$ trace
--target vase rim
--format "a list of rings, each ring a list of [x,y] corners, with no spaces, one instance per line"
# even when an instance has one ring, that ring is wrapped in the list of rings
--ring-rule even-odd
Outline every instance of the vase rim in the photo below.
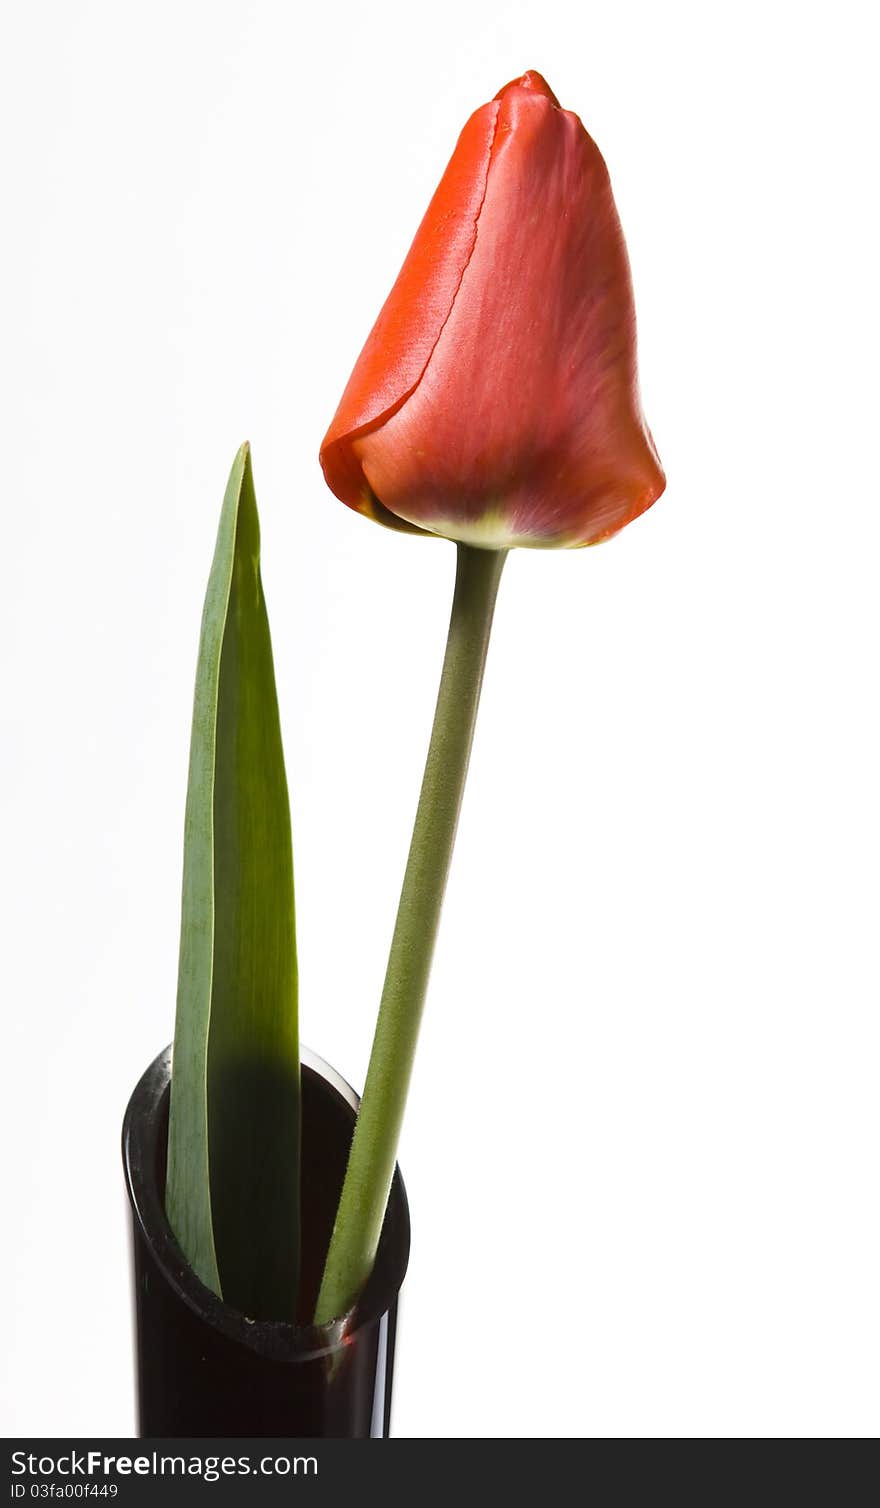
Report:
[[[167,1116],[172,1052],[171,1044],[155,1057],[133,1090],[123,1119],[122,1152],[126,1184],[133,1215],[167,1283],[201,1320],[224,1333],[228,1339],[283,1364],[298,1364],[337,1353],[366,1329],[380,1321],[394,1304],[408,1268],[410,1234],[408,1203],[400,1169],[396,1168],[376,1264],[361,1296],[347,1315],[319,1326],[251,1318],[230,1306],[201,1281],[185,1258],[168,1220],[155,1173]],[[332,1066],[311,1049],[300,1046],[300,1064],[319,1079],[356,1115],[360,1101],[354,1089]]]

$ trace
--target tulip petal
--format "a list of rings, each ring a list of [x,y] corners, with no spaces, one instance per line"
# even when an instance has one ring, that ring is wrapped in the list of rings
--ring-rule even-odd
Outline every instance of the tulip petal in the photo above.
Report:
[[[534,70],[529,70],[522,76],[509,82],[494,97],[496,101],[503,100],[510,92],[518,90],[542,95],[547,99],[557,108],[561,108],[560,103],[557,97],[541,74]]]
[[[357,362],[321,449],[321,463],[332,491],[352,507],[397,527],[411,527],[382,508],[370,492],[351,446],[357,438],[382,424],[400,408],[418,385],[451,310],[476,241],[477,223],[485,194],[491,151],[499,105],[494,101],[474,113],[462,131],[457,147],[424,217],[406,259]]]

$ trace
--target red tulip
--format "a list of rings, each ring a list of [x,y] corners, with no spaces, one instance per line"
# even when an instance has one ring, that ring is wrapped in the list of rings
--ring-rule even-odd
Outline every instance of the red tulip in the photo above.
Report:
[[[387,524],[488,547],[587,545],[609,537],[648,508],[661,494],[666,483],[638,395],[634,307],[627,254],[604,160],[577,116],[562,109],[541,75],[531,72],[506,87],[467,122],[406,260],[355,367],[320,452],[328,486],[348,505]]]

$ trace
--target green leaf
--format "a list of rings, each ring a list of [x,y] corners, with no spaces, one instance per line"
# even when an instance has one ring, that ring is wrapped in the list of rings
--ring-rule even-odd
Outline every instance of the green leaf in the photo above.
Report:
[[[226,491],[204,609],[196,679],[185,828],[183,895],[177,1011],[172,1072],[166,1210],[185,1255],[201,1280],[234,1307],[254,1318],[293,1319],[295,1312],[299,1251],[299,1067],[295,928],[290,818],[269,628],[261,582],[259,528],[249,450],[245,444],[236,457]]]

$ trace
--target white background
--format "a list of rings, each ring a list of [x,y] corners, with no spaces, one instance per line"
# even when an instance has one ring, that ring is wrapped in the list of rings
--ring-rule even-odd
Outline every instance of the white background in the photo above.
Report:
[[[455,561],[449,544],[392,535],[347,511],[325,489],[315,455],[346,378],[468,114],[515,74],[537,67],[596,137],[608,161],[630,249],[639,308],[643,399],[670,481],[663,501],[616,540],[592,552],[517,553],[508,564],[402,1153],[415,1230],[403,1311],[395,1423],[398,1436],[860,1436],[878,1427],[877,980],[877,674],[876,245],[869,244],[877,152],[869,4],[617,4],[444,0],[442,5],[234,3],[32,3],[9,9],[3,30],[2,551],[3,1428],[8,1435],[132,1434],[127,1232],[117,1135],[130,1088],[172,1031],[190,701],[201,604],[226,475],[239,441],[252,440],[294,819],[304,1039],[361,1085],[432,711]]]

